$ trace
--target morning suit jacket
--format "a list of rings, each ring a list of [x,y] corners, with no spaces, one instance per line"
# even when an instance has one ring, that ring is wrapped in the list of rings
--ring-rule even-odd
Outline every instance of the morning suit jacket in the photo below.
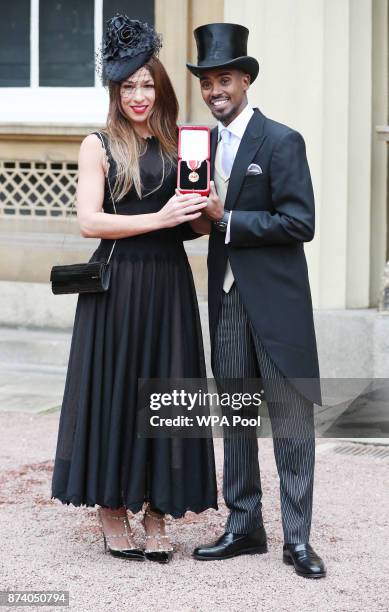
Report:
[[[304,140],[297,131],[266,117],[255,108],[238,149],[231,172],[225,203],[225,210],[232,210],[229,244],[225,244],[225,234],[212,227],[209,242],[208,265],[208,296],[211,345],[211,362],[213,367],[214,341],[222,295],[224,275],[228,258],[242,300],[250,321],[271,357],[283,374],[307,397],[317,403],[321,403],[318,360],[308,273],[303,243],[313,240],[315,228],[314,197]],[[213,175],[218,134],[217,126],[211,133],[211,175]],[[253,163],[259,165],[263,173],[246,175],[248,166]]]

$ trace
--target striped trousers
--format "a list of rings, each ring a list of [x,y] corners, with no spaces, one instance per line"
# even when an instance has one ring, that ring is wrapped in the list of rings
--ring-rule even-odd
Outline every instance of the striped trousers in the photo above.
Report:
[[[223,293],[214,345],[213,371],[216,381],[230,379],[261,378],[273,433],[273,446],[280,483],[280,496],[284,541],[288,543],[309,542],[311,522],[314,473],[315,449],[313,404],[296,391],[279,370],[268,354],[248,318],[235,282],[229,293]],[[258,454],[258,442],[255,434],[224,436],[224,466],[223,495],[229,511],[226,530],[235,533],[247,533],[262,525],[262,495]],[[288,437],[283,433],[277,437],[277,431],[282,431],[282,422],[293,423],[293,431],[304,431],[304,435]],[[266,396],[271,384],[271,400]]]

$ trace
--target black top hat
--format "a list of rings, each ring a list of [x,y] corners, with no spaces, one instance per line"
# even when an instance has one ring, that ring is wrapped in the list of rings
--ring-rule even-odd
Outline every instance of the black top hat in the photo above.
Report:
[[[199,77],[204,70],[208,69],[228,67],[238,69],[249,74],[251,78],[251,84],[256,78],[259,71],[259,65],[256,59],[247,55],[247,43],[249,31],[246,27],[237,24],[221,23],[214,23],[201,26],[195,29],[194,32],[198,52],[197,65],[187,63],[186,65],[191,72]]]
[[[103,77],[116,82],[120,82],[136,71],[148,61],[152,55],[157,55],[162,44],[160,35],[150,26],[137,20],[130,20],[127,15],[116,14],[115,16],[108,20],[101,55],[103,66]]]

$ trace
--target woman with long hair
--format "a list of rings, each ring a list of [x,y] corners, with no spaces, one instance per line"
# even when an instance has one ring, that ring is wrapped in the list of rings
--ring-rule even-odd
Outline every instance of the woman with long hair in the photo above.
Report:
[[[170,561],[172,546],[165,531],[164,514],[180,518],[188,511],[201,512],[210,507],[217,508],[216,482],[212,440],[208,438],[148,437],[138,435],[140,418],[138,382],[142,379],[205,378],[205,366],[199,313],[192,275],[182,241],[197,236],[202,222],[201,213],[207,199],[196,195],[176,194],[177,134],[178,103],[168,75],[157,56],[161,40],[151,27],[120,14],[109,20],[102,56],[110,97],[106,129],[86,136],[80,147],[77,213],[82,236],[102,238],[90,261],[100,261],[111,256],[111,280],[108,292],[79,294],[59,428],[51,496],[74,506],[97,506],[106,550],[113,555],[135,560]],[[127,510],[134,514],[142,510],[146,541],[145,551],[135,542]]]

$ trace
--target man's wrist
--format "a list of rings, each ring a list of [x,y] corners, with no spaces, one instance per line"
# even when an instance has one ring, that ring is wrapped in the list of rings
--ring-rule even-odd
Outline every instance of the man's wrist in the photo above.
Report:
[[[204,213],[211,222],[214,222],[219,221],[222,219],[225,212],[224,208],[216,219],[215,214],[215,213],[210,214],[207,209],[204,209]]]
[[[224,211],[223,215],[220,219],[216,220],[213,221],[214,226],[220,231],[222,232],[226,232],[228,224],[229,217],[230,215],[230,211]]]

